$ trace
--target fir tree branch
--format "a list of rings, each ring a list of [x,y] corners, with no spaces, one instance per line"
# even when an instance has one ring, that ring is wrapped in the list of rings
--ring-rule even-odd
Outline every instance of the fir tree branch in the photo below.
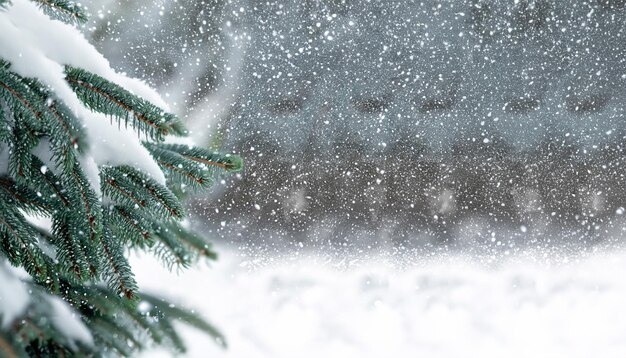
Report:
[[[131,126],[155,140],[162,140],[171,130],[170,124],[177,121],[175,116],[166,112],[150,103],[126,90],[120,86],[97,75],[75,67],[66,66],[66,79],[83,103],[92,110],[113,116],[122,121],[128,126],[130,120]]]
[[[66,172],[71,172],[74,164],[77,160],[76,152],[81,153],[86,146],[84,141],[85,135],[82,124],[70,109],[62,102],[56,99],[54,95],[43,85],[35,80],[22,78],[22,82],[31,90],[34,96],[38,98],[43,110],[43,117],[42,130],[50,139],[51,148],[53,152],[53,161]]]
[[[183,228],[179,223],[176,222],[166,223],[167,228],[167,232],[173,234],[178,241],[182,244],[190,248],[196,252],[199,256],[214,260],[218,259],[217,258],[217,254],[211,248],[211,244],[204,239],[190,231]]]
[[[66,290],[72,293],[71,301],[76,303],[76,307],[84,316],[91,317],[86,322],[93,334],[94,338],[99,346],[107,347],[112,349],[119,350],[119,336],[112,336],[108,333],[119,328],[127,331],[134,327],[133,331],[138,336],[145,333],[146,337],[159,344],[163,344],[165,335],[158,324],[151,316],[151,311],[146,312],[138,309],[135,301],[126,301],[103,286],[91,286],[87,287],[77,287]],[[103,323],[103,317],[115,317],[115,319]],[[131,348],[126,343],[125,348],[132,352]],[[104,326],[109,328],[105,331],[100,330]],[[144,293],[139,293],[138,297],[142,297]],[[162,319],[175,319],[166,317]]]
[[[88,233],[91,242],[90,247],[97,244],[102,234],[102,223],[101,210],[99,200],[78,163],[74,163],[71,173],[67,176],[61,178],[63,185],[70,194],[70,201],[74,201],[77,206],[73,206],[70,214],[69,219],[75,221],[77,226],[80,223],[86,224],[87,228],[86,232]]]
[[[5,143],[10,142],[10,137],[12,128],[2,107],[2,105],[0,102],[0,141],[5,142]]]
[[[128,241],[134,246],[144,248],[151,245],[153,242],[151,232],[144,226],[146,221],[147,220],[126,207],[116,205],[108,209],[105,221],[119,238],[123,240]]]
[[[48,269],[47,275],[43,281],[34,280],[34,282],[46,289],[48,293],[59,295],[61,287],[61,276],[59,270],[58,271],[59,264],[54,262],[52,258],[46,255],[45,258]],[[47,246],[53,249],[53,242],[54,240],[51,235],[47,230],[37,227],[31,224],[30,229],[38,234],[38,238],[39,246],[43,252],[45,251],[44,246]]]
[[[12,72],[6,67],[0,66],[0,96],[14,113],[16,120],[15,127],[22,127],[21,131],[37,132],[41,134],[47,134],[51,140],[51,147],[54,153],[53,160],[66,170],[76,161],[74,150],[81,150],[84,146],[82,139],[84,135],[80,122],[62,102],[55,100],[53,95],[38,81],[24,78]],[[33,132],[22,136],[38,137]]]
[[[121,337],[126,336],[118,333],[117,330],[122,330],[119,326],[114,324],[106,319],[106,316],[102,316],[94,319],[90,325],[90,329],[93,333],[96,341],[99,346],[104,347],[116,356],[125,357],[131,357],[133,352],[133,347],[130,346],[126,340]]]
[[[152,213],[167,219],[181,219],[184,215],[184,211],[178,199],[166,188],[158,183],[153,179],[131,167],[127,166],[121,166],[117,167],[106,167],[101,170],[102,192],[123,205],[147,210]]]
[[[153,249],[154,254],[166,264],[170,270],[174,268],[188,268],[191,264],[192,260],[194,256],[192,252],[189,251],[187,247],[180,242],[177,237],[170,232],[167,228],[155,224],[153,231],[157,240],[157,243]]]
[[[116,242],[117,238],[112,233],[106,230],[101,244],[103,251],[104,270],[102,275],[110,289],[114,290],[117,294],[122,296],[129,300],[136,300],[138,288],[129,264],[125,257],[121,246]]]
[[[74,304],[56,295],[52,295],[39,285],[26,282],[23,283],[28,286],[31,303],[25,311],[22,316],[15,320],[12,329],[18,343],[17,347],[22,348],[31,356],[55,357],[70,356],[92,357],[97,353],[92,349],[96,348],[84,344],[80,341],[66,335],[64,331],[59,329],[54,319],[58,311],[52,308],[51,299],[56,296],[75,308]],[[65,293],[69,291],[65,289],[61,292]],[[86,319],[83,315],[82,320]]]
[[[227,347],[227,343],[225,337],[217,329],[207,322],[196,315],[184,309],[179,308],[174,305],[168,303],[159,298],[153,296],[146,293],[142,293],[142,298],[154,306],[155,313],[164,318],[171,317],[198,329],[210,335],[215,341],[217,343],[223,347]]]
[[[117,183],[120,181],[115,179],[111,178],[106,180],[106,184],[110,185],[113,188],[118,192],[125,198],[131,201],[136,207],[145,208],[146,206],[146,201],[138,197],[134,193],[129,190],[125,189]],[[111,196],[113,197],[117,196],[111,192]],[[123,202],[126,200],[120,199],[119,202]]]
[[[217,153],[204,148],[187,146],[188,145],[175,144],[155,143],[143,142],[144,146],[150,151],[156,153],[156,155],[164,155],[168,152],[177,154],[192,161],[194,161],[205,165],[209,168],[215,168],[220,169],[224,172],[236,172],[241,170],[243,166],[243,163],[240,157],[234,155]]]
[[[179,334],[174,327],[172,322],[164,318],[157,321],[157,325],[159,326],[160,331],[164,333],[165,337],[169,340],[170,344],[174,347],[177,352],[184,353],[186,352],[187,348]]]
[[[50,273],[47,257],[41,250],[34,239],[36,235],[20,213],[5,202],[1,202],[0,207],[0,252],[3,253],[12,265],[23,267],[33,278],[39,282],[45,281]]]
[[[39,327],[33,320],[31,317],[26,316],[21,319],[14,324],[14,329],[19,337],[21,341],[26,342],[34,340],[38,341],[42,344],[44,344],[46,340],[46,334],[43,328]]]
[[[77,4],[71,1],[61,0],[32,0],[40,5],[44,12],[51,17],[62,21],[71,24],[79,25],[87,22],[88,17],[81,7]]]
[[[69,170],[76,160],[75,151],[83,147],[81,138],[85,137],[80,123],[63,103],[53,99],[54,97],[44,86],[34,79],[26,79],[8,70],[6,66],[0,66],[0,99],[4,100],[8,107],[13,113],[14,122],[13,129],[13,157],[11,161],[16,173],[20,176],[27,176],[31,173],[25,173],[24,169],[28,167],[30,157],[27,153],[38,143],[40,136],[45,134],[49,136],[53,155],[52,159],[65,170]]]
[[[18,355],[17,353],[11,344],[1,335],[0,336],[0,352],[3,352],[2,356],[6,357],[7,358],[18,358],[21,356],[23,357],[24,355]]]
[[[82,244],[81,240],[73,236],[71,231],[71,227],[67,224],[67,220],[59,219],[53,221],[53,235],[54,243],[57,248],[57,258],[65,272],[69,274],[68,278],[81,282],[87,280],[90,276],[90,269],[87,264],[87,256],[81,248]]]
[[[56,176],[51,170],[41,170],[44,166],[39,158],[31,154],[29,162],[31,166],[28,170],[31,174],[26,178],[23,179],[27,185],[42,193],[42,196],[49,198],[56,203],[59,202],[62,206],[66,208],[70,206],[69,200],[66,196],[67,194],[61,185],[61,179]]]
[[[9,155],[9,171],[17,181],[28,181],[35,171],[41,168],[33,168],[33,159],[32,150],[36,147],[39,142],[39,140],[29,129],[26,123],[23,122],[20,117],[16,117],[11,140],[11,145]]]
[[[6,337],[0,328],[0,355],[32,356],[97,356],[104,354],[130,355],[143,347],[143,333],[154,341],[184,350],[184,345],[173,325],[175,320],[182,320],[205,331],[222,343],[224,339],[213,327],[190,312],[165,306],[154,298],[149,299],[157,309],[141,313],[136,305],[140,295],[124,250],[127,246],[151,249],[174,265],[187,266],[197,256],[216,258],[209,244],[177,223],[184,215],[182,204],[169,189],[141,171],[128,166],[100,168],[102,193],[115,201],[105,210],[80,165],[86,146],[83,124],[65,104],[56,98],[54,91],[37,80],[25,78],[10,70],[10,63],[0,58],[0,140],[8,150],[9,172],[0,176],[0,257],[6,257],[11,264],[23,267],[33,280],[28,282],[33,302],[8,330],[16,339]],[[86,107],[108,115],[151,140],[161,141],[166,134],[186,135],[187,131],[178,118],[102,77],[78,68],[65,66],[66,80]],[[161,156],[159,164],[170,175],[168,184],[194,183],[199,187],[208,187],[218,174],[242,169],[240,159],[184,146],[167,145],[151,150]],[[60,296],[81,313],[81,318],[88,326],[96,342],[95,350],[72,341],[52,325],[48,294]],[[86,17],[80,6],[68,0],[32,0],[52,17],[75,24],[84,22]],[[27,220],[22,212],[44,215],[52,219],[52,229],[37,228]],[[32,153],[50,152],[44,162]],[[8,0],[0,0],[0,7],[7,4]]]
[[[187,182],[189,185],[201,187],[208,187],[212,186],[213,182],[210,178],[205,176],[203,172],[195,170],[193,170],[188,166],[187,168],[183,168],[167,162],[163,160],[157,160],[157,163],[168,172],[172,175],[177,175],[181,178],[181,181]]]
[[[29,213],[42,215],[49,214],[54,210],[54,205],[44,197],[41,193],[37,193],[31,190],[27,186],[19,184],[9,177],[0,177],[0,187],[5,194],[4,196],[5,200]]]
[[[60,219],[66,223],[67,229],[61,234],[66,235],[64,243],[66,248],[70,247],[68,239],[80,244],[80,249],[75,248],[73,252],[82,256],[80,257],[75,256],[72,258],[84,260],[88,268],[86,277],[82,271],[79,280],[94,278],[98,276],[100,268],[99,261],[95,259],[101,251],[102,237],[102,217],[100,204],[97,196],[91,187],[78,163],[75,163],[73,170],[69,176],[61,177],[61,181],[63,186],[69,194],[71,206],[65,210],[58,213],[52,219]],[[73,269],[77,268],[74,262]]]
[[[159,144],[144,142],[144,146],[148,149],[157,162],[170,176],[173,181],[180,181],[195,188],[205,188],[210,187],[217,176],[227,172],[235,172],[241,170],[242,166],[241,158],[237,156],[219,154],[205,149],[175,144]]]
[[[45,111],[39,98],[31,90],[28,85],[24,83],[22,77],[8,70],[7,67],[0,66],[0,97],[7,105],[12,112],[14,117],[19,116],[26,120],[31,128],[39,129],[41,125],[41,117]]]
[[[183,122],[177,117],[176,117],[172,119],[172,120],[169,124],[169,133],[167,134],[184,137],[188,135],[189,133]]]
[[[85,136],[80,133],[74,133],[75,129],[80,127],[73,124],[68,123],[68,117],[66,113],[70,110],[63,108],[62,110],[59,101],[52,101],[49,105],[49,109],[62,131],[66,137],[66,142],[76,149],[82,148],[82,146],[78,146],[79,140]],[[69,128],[72,127],[72,130]]]
[[[114,335],[104,334],[101,331],[100,339],[107,340],[106,344],[114,348],[124,356],[132,356],[133,350],[137,349],[141,350],[145,345],[137,338],[135,333],[117,321],[118,318],[113,315],[103,315],[98,317],[96,322],[100,329],[104,329],[107,333],[114,332]]]

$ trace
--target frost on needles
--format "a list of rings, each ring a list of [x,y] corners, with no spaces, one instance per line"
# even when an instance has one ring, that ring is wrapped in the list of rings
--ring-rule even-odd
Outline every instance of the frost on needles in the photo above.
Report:
[[[241,170],[240,158],[172,142],[167,138],[185,136],[185,130],[178,118],[170,113],[156,93],[142,83],[118,74],[72,25],[84,22],[86,17],[81,8],[72,2],[61,0],[0,0],[0,299],[0,357],[129,356],[151,342],[184,351],[184,344],[174,327],[174,321],[182,321],[206,332],[220,344],[226,344],[221,334],[204,320],[157,297],[140,292],[126,257],[127,248],[134,248],[152,252],[170,266],[188,267],[197,258],[215,259],[216,255],[205,239],[187,230],[182,223],[185,213],[177,193],[208,188],[219,174]]]

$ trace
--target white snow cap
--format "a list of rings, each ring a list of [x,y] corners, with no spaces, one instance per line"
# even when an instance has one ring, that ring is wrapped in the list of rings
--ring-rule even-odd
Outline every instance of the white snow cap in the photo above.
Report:
[[[152,89],[141,81],[116,73],[110,66],[108,62],[87,40],[79,30],[72,26],[50,18],[29,0],[13,0],[7,11],[0,11],[0,57],[11,63],[11,70],[25,77],[36,78],[48,86],[82,121],[86,129],[90,146],[88,157],[83,160],[81,164],[100,165],[130,165],[145,172],[161,183],[165,183],[164,175],[149,153],[141,144],[138,138],[139,134],[131,128],[118,127],[117,122],[102,114],[92,112],[82,104],[65,80],[64,65],[70,65],[81,68],[99,75],[123,87],[133,93],[151,102],[167,111],[169,109],[161,97]],[[93,187],[99,192],[98,177],[89,171],[89,179]]]
[[[53,325],[60,331],[62,332],[64,336],[70,339],[70,345],[75,341],[79,341],[89,346],[93,346],[93,338],[90,332],[82,321],[78,318],[78,314],[76,313],[60,298],[51,296],[49,299],[49,303],[51,304],[53,312],[51,316]],[[75,347],[71,347],[70,348],[75,349]]]
[[[30,301],[28,292],[25,286],[13,271],[14,269],[9,266],[4,262],[0,262],[0,314],[1,318],[0,327],[5,328],[16,318],[21,315],[28,305]]]

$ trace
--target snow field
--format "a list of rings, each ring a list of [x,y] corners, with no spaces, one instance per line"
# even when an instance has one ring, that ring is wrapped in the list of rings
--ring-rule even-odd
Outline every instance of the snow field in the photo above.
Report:
[[[221,259],[212,268],[202,267],[185,272],[180,275],[170,274],[151,258],[134,258],[133,266],[137,271],[140,284],[146,289],[167,290],[167,296],[183,298],[186,304],[197,308],[227,335],[229,350],[223,351],[198,332],[187,328],[183,330],[190,347],[187,357],[366,357],[593,357],[623,357],[626,353],[626,341],[622,338],[626,327],[626,314],[623,309],[626,296],[626,252],[606,252],[568,258],[561,263],[544,263],[539,255],[521,255],[490,266],[462,256],[424,259],[404,267],[388,258],[373,258],[351,263],[338,261],[318,255],[296,255],[284,258],[252,259],[239,257],[233,250],[221,249]],[[148,352],[145,357],[166,356],[170,353]]]

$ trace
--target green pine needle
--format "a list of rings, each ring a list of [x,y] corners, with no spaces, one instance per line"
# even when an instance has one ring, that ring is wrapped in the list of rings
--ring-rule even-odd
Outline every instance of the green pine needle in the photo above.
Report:
[[[107,283],[108,287],[122,297],[129,300],[136,300],[138,288],[129,264],[124,254],[123,248],[116,236],[106,229],[101,245],[102,250],[101,255],[103,269],[102,274],[103,278]]]
[[[217,259],[217,253],[212,250],[212,245],[207,240],[184,228],[178,222],[167,223],[167,231],[171,234],[175,236],[180,243],[188,248],[196,254],[197,256],[215,260]]]
[[[23,210],[29,214],[38,215],[50,215],[54,210],[55,206],[53,202],[38,192],[36,192],[27,186],[16,182],[11,178],[7,176],[0,176],[0,198],[11,205]]]
[[[153,140],[162,140],[164,136],[170,133],[172,123],[177,122],[176,116],[166,112],[118,85],[88,71],[70,66],[65,67],[66,79],[81,101],[91,110],[109,115],[115,118],[126,126],[130,125]]]
[[[106,167],[101,170],[101,183],[103,193],[120,204],[140,210],[144,210],[151,214],[157,215],[164,219],[181,219],[184,215],[184,211],[180,202],[167,188],[161,185],[145,174],[129,166],[119,166],[117,167]]]
[[[38,131],[42,129],[42,118],[45,111],[45,107],[41,100],[29,87],[20,76],[10,71],[5,66],[0,66],[0,98],[11,112],[13,117],[22,119],[29,130]]]
[[[81,6],[71,1],[61,0],[31,0],[36,3],[37,3],[44,12],[49,16],[55,19],[71,24],[78,25],[86,23],[88,19],[88,17]]]
[[[164,301],[162,299],[143,293],[141,298],[152,305],[155,312],[153,313],[163,318],[172,318],[178,320],[202,331],[210,335],[215,341],[217,343],[223,347],[227,347],[227,342],[224,336],[214,327],[193,313]]]
[[[67,216],[59,218],[55,218],[53,222],[52,233],[52,243],[57,249],[57,260],[62,263],[61,267],[65,276],[69,280],[76,282],[83,282],[89,280],[92,274],[89,264],[89,257],[85,249],[84,243],[88,242],[84,238],[81,232],[69,224]]]
[[[157,240],[156,244],[153,248],[153,252],[155,256],[165,263],[170,270],[190,267],[195,257],[194,252],[180,241],[175,233],[170,230],[169,227],[154,223],[152,229]]]
[[[105,211],[106,215],[106,223],[111,229],[114,235],[115,235],[126,243],[133,247],[144,249],[152,246],[154,242],[153,234],[150,230],[148,220],[145,216],[140,215],[137,211],[125,206],[114,205],[110,207]]]
[[[144,146],[148,149],[157,162],[172,181],[183,183],[197,189],[205,189],[212,186],[215,179],[223,173],[240,171],[243,165],[240,157],[236,156],[219,154],[206,149],[175,144],[152,143],[144,142]]]
[[[21,266],[32,276],[41,283],[48,277],[49,269],[49,263],[46,256],[41,250],[35,240],[37,236],[23,217],[15,208],[5,201],[0,201],[0,251],[9,261],[13,266]]]

